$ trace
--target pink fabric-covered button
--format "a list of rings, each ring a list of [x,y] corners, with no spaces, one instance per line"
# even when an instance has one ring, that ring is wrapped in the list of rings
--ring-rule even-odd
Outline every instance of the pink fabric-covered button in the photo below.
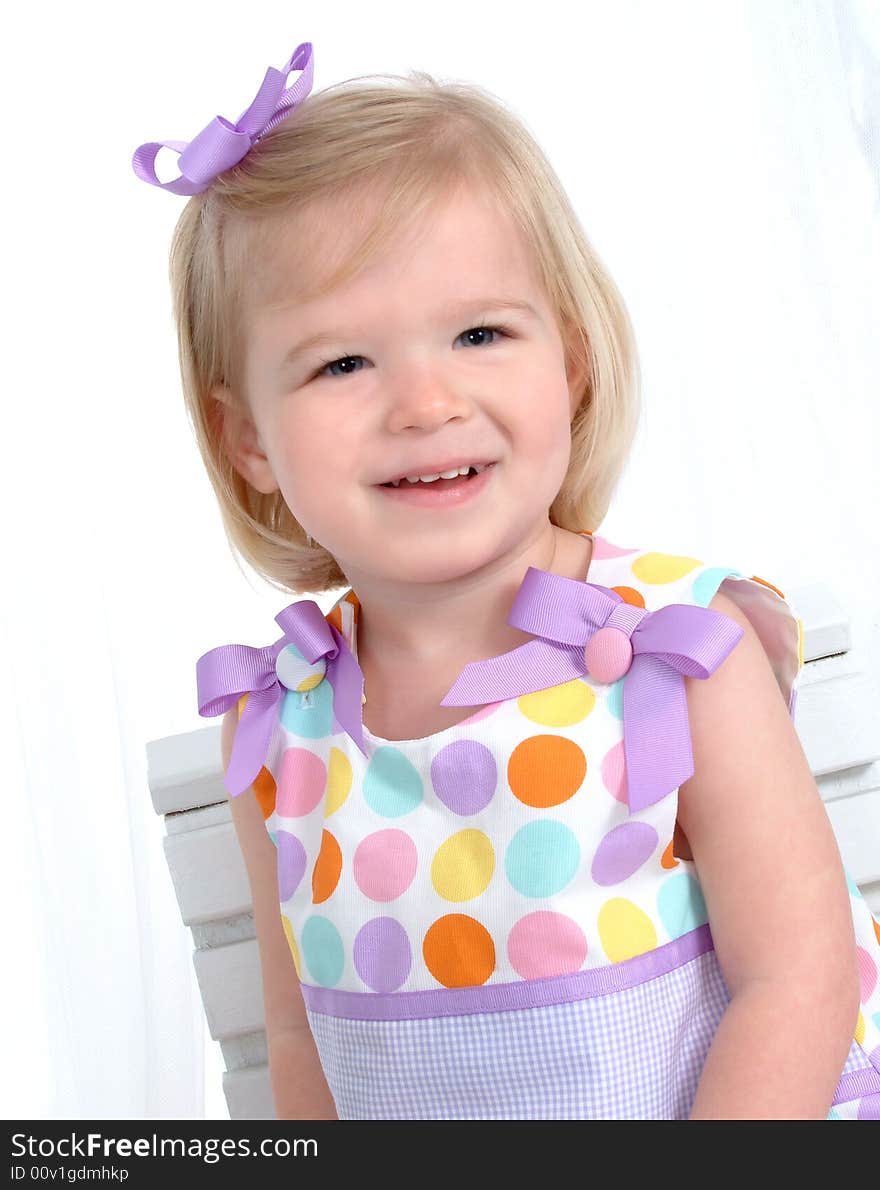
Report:
[[[632,644],[627,634],[620,629],[606,626],[598,630],[590,639],[585,648],[585,662],[588,674],[597,681],[603,683],[614,683],[629,670],[633,656]]]

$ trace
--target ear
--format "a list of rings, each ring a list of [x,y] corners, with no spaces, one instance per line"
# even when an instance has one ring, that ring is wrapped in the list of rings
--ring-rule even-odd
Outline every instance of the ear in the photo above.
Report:
[[[216,404],[214,410],[220,426],[220,432],[223,448],[236,470],[250,485],[263,494],[269,494],[278,490],[279,486],[276,481],[269,461],[263,449],[256,426],[227,388],[218,385],[211,389],[210,396]]]
[[[583,398],[590,375],[590,358],[589,349],[576,331],[570,330],[565,339],[566,351],[566,373],[570,396],[570,413],[573,418]]]

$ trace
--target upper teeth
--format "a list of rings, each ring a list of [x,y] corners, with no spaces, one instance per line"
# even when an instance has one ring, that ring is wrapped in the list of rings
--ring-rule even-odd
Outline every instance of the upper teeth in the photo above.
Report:
[[[438,473],[425,475],[406,476],[407,482],[414,484],[419,482],[430,483],[440,478],[447,479],[451,479],[461,475],[466,475],[470,471],[472,466],[478,474],[488,468],[489,464],[476,464],[472,465],[466,465],[459,468]],[[394,487],[399,486],[401,480],[391,481]]]

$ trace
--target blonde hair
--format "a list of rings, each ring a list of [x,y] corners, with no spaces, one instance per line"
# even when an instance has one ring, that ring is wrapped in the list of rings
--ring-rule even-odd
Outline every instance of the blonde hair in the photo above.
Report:
[[[622,296],[592,248],[549,161],[521,122],[490,93],[473,84],[443,83],[418,70],[406,77],[387,75],[350,79],[310,96],[205,191],[189,200],[175,228],[169,260],[184,399],[217,500],[231,547],[271,584],[289,593],[319,593],[348,584],[334,556],[308,538],[279,493],[260,494],[235,470],[222,441],[222,406],[209,394],[221,384],[244,412],[248,406],[242,383],[242,312],[261,279],[253,264],[270,245],[278,219],[341,202],[351,225],[365,224],[358,250],[325,279],[318,292],[325,293],[357,273],[407,221],[424,216],[432,204],[461,182],[482,185],[510,213],[532,249],[547,295],[556,313],[570,363],[584,368],[588,380],[571,424],[572,450],[565,480],[549,511],[551,522],[568,530],[596,529],[604,517],[636,434],[640,410],[640,376],[634,334]],[[382,191],[376,220],[364,219],[363,190]],[[311,243],[303,253],[313,260]]]

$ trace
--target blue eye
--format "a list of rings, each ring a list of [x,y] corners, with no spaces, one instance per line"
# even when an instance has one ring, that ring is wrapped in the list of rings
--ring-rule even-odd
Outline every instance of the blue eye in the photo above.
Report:
[[[354,354],[348,354],[332,360],[325,361],[316,373],[314,378],[320,378],[326,374],[330,377],[353,375],[358,369],[354,368],[340,372],[327,372],[327,370],[342,365],[349,365],[365,358]],[[458,338],[477,334],[484,336],[488,333],[494,335],[508,335],[508,331],[504,328],[480,324],[463,332]],[[481,341],[472,345],[476,346],[491,345]],[[495,342],[494,337],[490,343]]]

